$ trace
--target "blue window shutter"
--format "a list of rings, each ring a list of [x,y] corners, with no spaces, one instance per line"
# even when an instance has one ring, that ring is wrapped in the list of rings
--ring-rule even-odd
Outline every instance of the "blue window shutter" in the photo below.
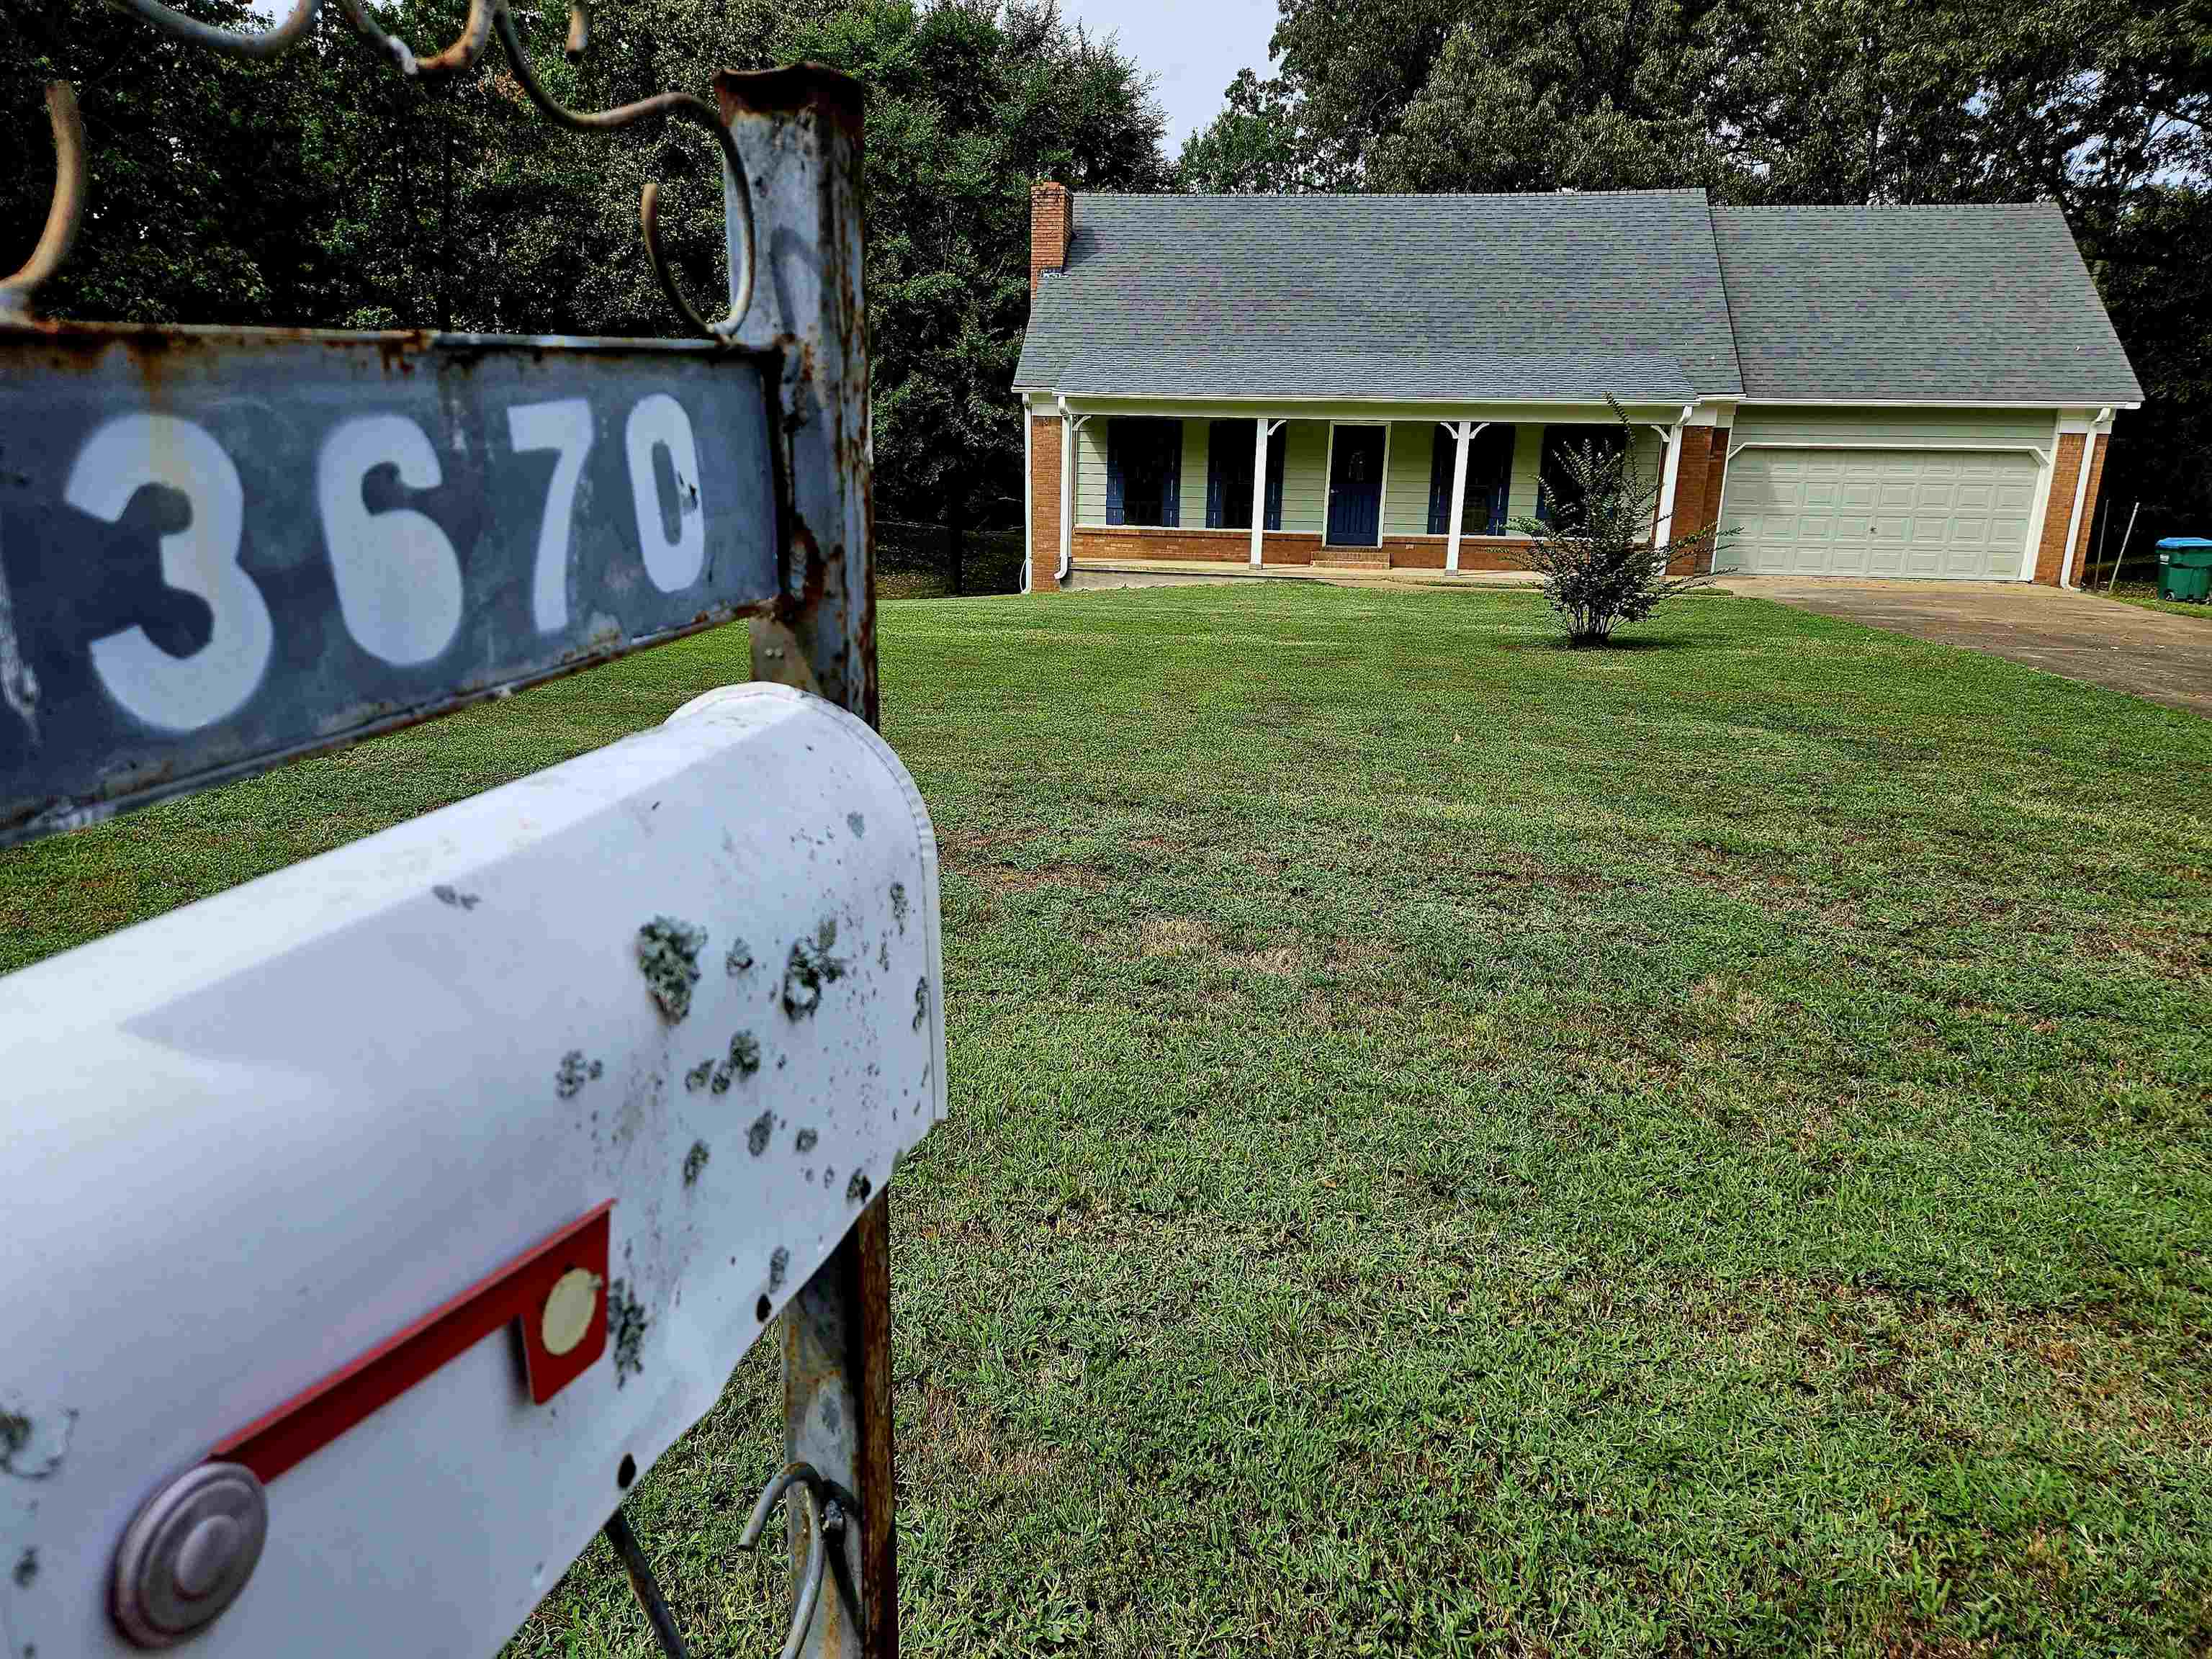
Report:
[[[1164,526],[1176,527],[1180,526],[1180,499],[1182,423],[1179,419],[1164,421],[1160,423],[1160,436],[1165,453],[1162,458],[1164,477],[1162,519]]]
[[[1455,466],[1457,444],[1455,436],[1439,423],[1432,428],[1433,434],[1427,530],[1431,535],[1449,534],[1452,483]]]
[[[1224,528],[1224,459],[1221,442],[1223,422],[1209,422],[1207,435],[1207,490],[1205,523],[1207,528]]]
[[[1123,522],[1122,459],[1123,434],[1119,422],[1109,417],[1107,421],[1107,445],[1106,523],[1118,526]]]
[[[1278,428],[1271,434],[1267,452],[1264,530],[1279,532],[1282,526],[1284,459],[1287,439],[1287,425]]]
[[[1493,424],[1474,439],[1469,459],[1468,508],[1463,516],[1463,528],[1471,533],[1497,535],[1504,531],[1515,444],[1515,428],[1505,424]]]

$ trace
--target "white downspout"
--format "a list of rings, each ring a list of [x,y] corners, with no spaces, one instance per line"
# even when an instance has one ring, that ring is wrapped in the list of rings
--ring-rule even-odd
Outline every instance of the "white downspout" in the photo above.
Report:
[[[1021,404],[1024,444],[1024,555],[1020,590],[1024,595],[1031,592],[1034,553],[1034,507],[1032,433],[1032,420],[1028,398],[1024,396]]]
[[[1063,395],[1058,401],[1061,425],[1060,514],[1059,556],[1056,581],[1067,581],[1072,569],[1072,542],[1074,522],[1075,472],[1074,433],[1090,416],[1074,417]]]
[[[1255,417],[1255,442],[1250,523],[1249,563],[1255,568],[1262,564],[1262,556],[1268,444],[1273,434],[1286,422],[1283,420],[1272,421],[1265,416]]]

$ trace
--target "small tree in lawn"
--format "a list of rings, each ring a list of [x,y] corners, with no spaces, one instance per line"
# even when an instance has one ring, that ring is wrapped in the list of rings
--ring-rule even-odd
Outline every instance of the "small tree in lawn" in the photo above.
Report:
[[[1510,527],[1531,538],[1516,554],[1522,567],[1541,574],[1546,599],[1565,623],[1570,645],[1603,647],[1618,624],[1644,621],[1664,601],[1710,581],[1709,575],[1669,577],[1667,568],[1674,561],[1717,547],[1721,538],[1711,529],[1673,538],[1662,547],[1653,547],[1660,482],[1646,475],[1634,458],[1633,428],[1617,403],[1608,399],[1620,426],[1618,443],[1591,440],[1564,446],[1557,457],[1572,491],[1567,500],[1554,499],[1547,519],[1516,518]]]

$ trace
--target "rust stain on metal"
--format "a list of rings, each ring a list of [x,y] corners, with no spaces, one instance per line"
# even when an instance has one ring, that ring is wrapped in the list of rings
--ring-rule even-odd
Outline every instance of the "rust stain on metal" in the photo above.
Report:
[[[811,61],[758,70],[723,72],[714,83],[722,120],[733,124],[744,116],[774,118],[824,113],[857,144],[861,132],[865,92],[863,82],[829,66]]]

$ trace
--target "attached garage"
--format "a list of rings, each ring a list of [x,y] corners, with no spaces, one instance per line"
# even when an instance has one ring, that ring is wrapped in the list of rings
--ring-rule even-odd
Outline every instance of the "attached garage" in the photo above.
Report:
[[[1741,453],[1729,480],[1729,518],[1741,527],[1727,565],[1752,574],[2008,580],[2021,578],[2041,469],[2034,457],[2027,454],[1777,448]]]
[[[2054,414],[1997,410],[1779,410],[1746,407],[1731,433],[1719,522],[1734,532],[1717,568],[1758,574],[1953,580],[2026,580],[2033,574],[2030,555],[2054,437]]]

